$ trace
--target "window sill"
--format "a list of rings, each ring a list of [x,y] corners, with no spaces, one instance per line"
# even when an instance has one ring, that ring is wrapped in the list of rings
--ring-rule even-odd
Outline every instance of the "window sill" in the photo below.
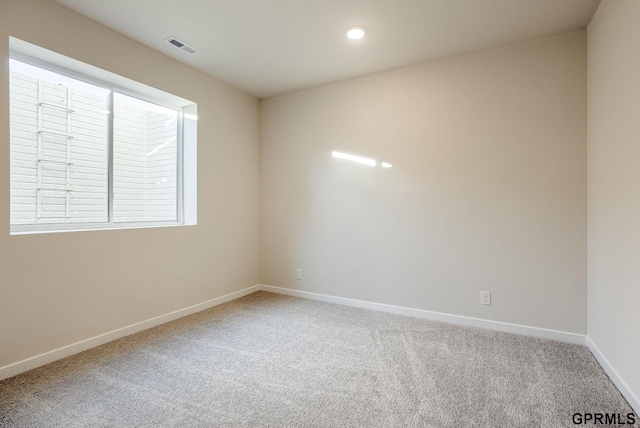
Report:
[[[191,226],[196,224],[190,224],[183,222],[172,221],[168,222],[145,222],[115,223],[111,224],[103,223],[67,224],[26,225],[10,226],[10,235],[27,235],[53,233],[76,232],[81,232],[105,230],[137,229],[158,228],[182,226]]]

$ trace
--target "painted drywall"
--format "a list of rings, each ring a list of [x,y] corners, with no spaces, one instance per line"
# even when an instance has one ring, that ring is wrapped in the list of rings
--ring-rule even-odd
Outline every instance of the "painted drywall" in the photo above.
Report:
[[[337,296],[581,334],[586,330],[586,31],[580,30],[549,38],[354,79],[266,99],[261,102],[261,275],[263,284]],[[371,167],[331,157],[335,150],[375,159],[379,165]],[[492,291],[492,306],[480,306],[480,290]],[[296,268],[302,269],[304,279],[296,280]],[[392,164],[392,169],[379,167],[382,161]]]
[[[632,0],[603,0],[588,28],[588,312],[588,335],[635,396],[635,405],[640,406],[640,343],[637,338],[640,325],[640,194],[639,188],[640,180],[640,58],[638,54],[640,2]]]
[[[0,225],[0,367],[126,326],[209,300],[259,283],[259,104],[256,99],[166,57],[48,0],[2,1],[0,5],[0,126]],[[9,36],[15,37],[198,103],[198,226],[9,236],[9,117],[8,72]]]

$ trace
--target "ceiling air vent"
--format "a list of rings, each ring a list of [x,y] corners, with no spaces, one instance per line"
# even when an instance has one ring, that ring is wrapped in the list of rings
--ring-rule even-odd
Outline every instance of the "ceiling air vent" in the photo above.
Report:
[[[192,55],[199,52],[197,49],[182,41],[174,37],[170,37],[164,40],[164,41],[191,55]]]

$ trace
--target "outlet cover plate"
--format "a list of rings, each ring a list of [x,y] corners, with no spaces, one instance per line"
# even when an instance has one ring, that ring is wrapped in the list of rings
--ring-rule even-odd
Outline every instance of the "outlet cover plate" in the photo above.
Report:
[[[484,305],[491,305],[491,292],[489,291],[481,291],[481,304]]]

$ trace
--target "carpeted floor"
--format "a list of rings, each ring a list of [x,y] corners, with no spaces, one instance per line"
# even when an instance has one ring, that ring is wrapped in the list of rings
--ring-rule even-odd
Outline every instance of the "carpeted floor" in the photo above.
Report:
[[[0,427],[440,427],[572,427],[574,413],[619,413],[624,420],[633,411],[585,347],[552,341],[447,324],[273,294],[261,291],[237,300],[119,340],[0,382]]]

